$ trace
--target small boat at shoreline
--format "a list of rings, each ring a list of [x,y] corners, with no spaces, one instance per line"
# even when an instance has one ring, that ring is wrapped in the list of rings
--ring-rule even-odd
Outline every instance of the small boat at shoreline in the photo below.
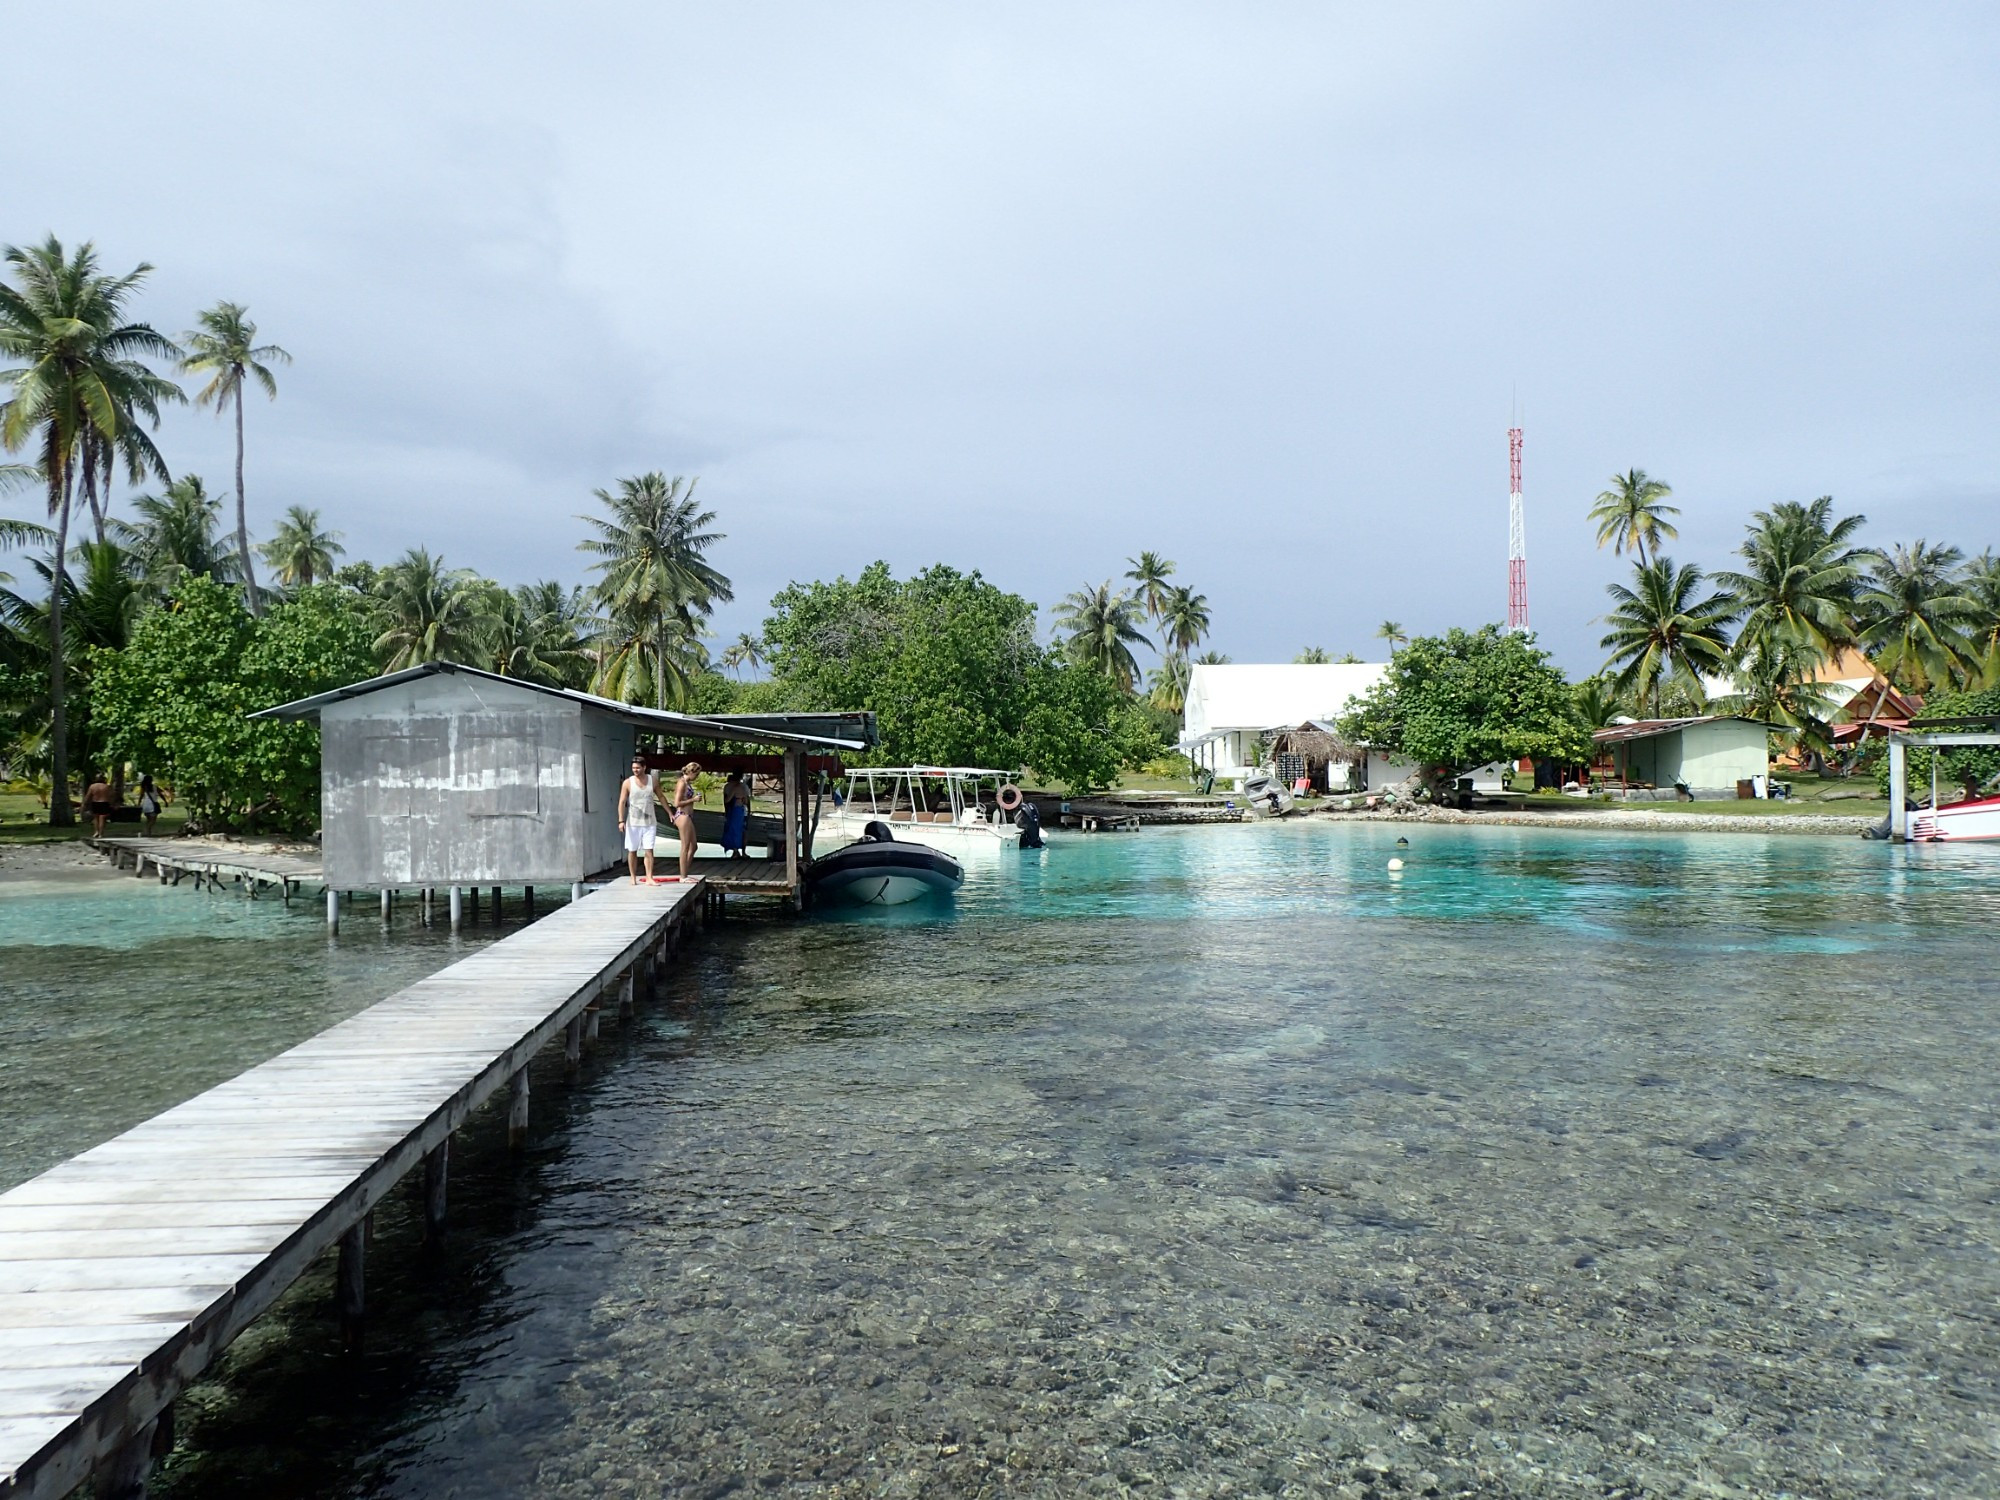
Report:
[[[860,767],[849,773],[843,797],[824,817],[824,830],[833,837],[859,838],[878,823],[892,825],[896,841],[926,846],[961,859],[991,857],[1023,848],[1022,828],[1013,820],[1025,800],[1013,773],[982,768],[915,766],[896,768]]]
[[[814,894],[866,905],[899,905],[930,895],[951,895],[964,881],[964,869],[954,857],[923,844],[897,840],[885,822],[870,821],[859,839],[813,861],[805,877]]]
[[[1244,779],[1242,794],[1252,809],[1269,816],[1282,816],[1293,811],[1295,803],[1292,795],[1270,770],[1260,769]]]
[[[2000,840],[2000,796],[1989,796],[1915,810],[1908,814],[1907,839],[1912,842]]]

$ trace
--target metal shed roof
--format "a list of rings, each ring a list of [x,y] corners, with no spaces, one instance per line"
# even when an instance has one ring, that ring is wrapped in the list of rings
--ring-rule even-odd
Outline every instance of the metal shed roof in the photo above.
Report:
[[[431,662],[263,710],[248,717],[296,720],[317,718],[324,707],[436,675],[450,674],[498,683],[590,706],[633,725],[683,737],[747,743],[798,744],[860,750],[878,743],[874,715],[868,712],[719,715],[699,716],[645,707],[568,689],[556,688],[449,662]]]
[[[1671,719],[1641,720],[1623,724],[1616,724],[1594,731],[1593,738],[1600,745],[1650,738],[1699,725],[1717,722],[1744,722],[1768,729],[1772,726],[1744,715],[1705,715]]]

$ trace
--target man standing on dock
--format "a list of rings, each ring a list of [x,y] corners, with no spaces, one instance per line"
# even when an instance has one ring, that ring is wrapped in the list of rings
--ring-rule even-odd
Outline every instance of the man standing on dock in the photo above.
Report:
[[[638,857],[643,852],[647,883],[654,883],[654,855],[657,832],[656,808],[658,797],[656,779],[650,771],[643,753],[635,752],[632,759],[632,773],[622,782],[617,811],[620,829],[627,854],[628,872],[634,885],[639,884]]]

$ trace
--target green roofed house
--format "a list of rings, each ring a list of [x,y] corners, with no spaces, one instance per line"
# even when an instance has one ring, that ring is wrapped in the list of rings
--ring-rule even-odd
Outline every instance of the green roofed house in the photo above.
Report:
[[[1602,753],[1608,753],[1629,794],[1645,795],[1648,790],[1669,798],[1681,787],[1697,800],[1729,799],[1742,795],[1740,788],[1747,783],[1753,796],[1766,796],[1769,766],[1768,725],[1742,716],[1703,716],[1617,723],[1596,731],[1593,738]]]

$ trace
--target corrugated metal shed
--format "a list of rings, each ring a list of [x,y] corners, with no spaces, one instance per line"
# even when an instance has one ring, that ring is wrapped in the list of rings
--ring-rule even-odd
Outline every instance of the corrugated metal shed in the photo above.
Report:
[[[788,864],[794,871],[804,750],[858,750],[877,742],[873,716],[866,713],[699,716],[652,709],[446,663],[432,663],[265,710],[253,717],[318,720],[322,739],[322,856],[329,887],[346,890],[493,885],[569,885],[622,860],[616,802],[640,729],[703,744],[760,745],[780,749],[795,772],[787,781]]]

